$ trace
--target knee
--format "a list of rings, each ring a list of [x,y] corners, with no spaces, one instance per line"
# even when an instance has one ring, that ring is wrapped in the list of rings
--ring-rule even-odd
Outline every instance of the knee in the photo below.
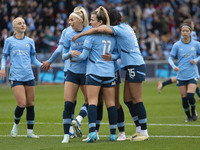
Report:
[[[20,108],[25,108],[26,106],[26,102],[24,101],[17,101],[17,106],[22,107]]]
[[[120,108],[120,104],[118,100],[117,102],[115,102],[116,109],[119,109]]]
[[[187,93],[187,99],[193,99],[194,97],[194,93]]]
[[[17,106],[19,106],[21,108],[25,108],[26,106],[26,104],[24,103],[18,103]]]

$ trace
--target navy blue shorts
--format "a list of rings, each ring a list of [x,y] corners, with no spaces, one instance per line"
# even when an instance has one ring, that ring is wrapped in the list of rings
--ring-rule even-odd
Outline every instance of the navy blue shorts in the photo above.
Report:
[[[67,71],[65,71],[64,74],[64,82],[65,82],[67,75]]]
[[[145,81],[146,72],[146,68],[145,64],[139,66],[133,65],[127,66],[125,67],[126,71],[126,76],[125,80],[127,80],[129,84],[130,83],[133,82],[135,83]]]
[[[79,85],[85,85],[86,77],[86,75],[84,74],[80,74],[74,73],[68,70],[65,77],[65,81],[71,82]]]
[[[18,85],[29,86],[35,86],[35,80],[23,81],[16,81],[10,80],[11,86],[11,88]]]
[[[119,70],[115,72],[115,80],[116,84],[120,84],[121,82],[120,74]]]
[[[177,80],[177,86],[185,86],[189,84],[196,84],[197,86],[198,79],[196,78],[188,80]]]
[[[105,87],[114,87],[116,85],[115,80],[115,78],[113,77],[101,77],[96,75],[90,74],[91,75],[87,75],[86,78],[86,85],[91,85]]]

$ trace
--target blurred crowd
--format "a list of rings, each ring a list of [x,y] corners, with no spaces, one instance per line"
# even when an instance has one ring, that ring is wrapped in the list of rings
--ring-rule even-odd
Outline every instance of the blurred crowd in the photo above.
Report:
[[[200,0],[1,0],[0,3],[0,55],[4,45],[4,41],[7,37],[11,36],[13,32],[12,25],[12,20],[16,17],[20,16],[24,18],[27,24],[27,28],[26,35],[35,41],[36,50],[41,61],[47,59],[56,49],[63,29],[69,26],[68,21],[68,17],[76,6],[82,6],[87,10],[89,17],[91,12],[101,5],[108,9],[115,9],[119,11],[123,17],[123,21],[129,24],[133,28],[136,33],[142,54],[146,60],[154,60],[167,59],[171,50],[173,43],[180,39],[180,31],[179,27],[184,19],[191,18],[194,23],[197,35],[200,36]]]

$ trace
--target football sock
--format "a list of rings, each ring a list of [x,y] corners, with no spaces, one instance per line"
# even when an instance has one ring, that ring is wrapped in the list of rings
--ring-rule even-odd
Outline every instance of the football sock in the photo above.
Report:
[[[89,105],[88,108],[88,115],[89,129],[89,133],[94,132],[95,132],[96,126],[97,112],[97,106],[95,105]]]
[[[24,110],[24,108],[22,108],[18,106],[17,106],[15,110],[14,116],[14,120],[15,124],[19,124],[20,120]]]
[[[117,119],[117,111],[115,106],[110,106],[112,107],[107,108],[108,113],[108,117],[110,126],[110,134],[116,134]]]
[[[72,119],[71,118],[74,107],[74,104],[72,102],[66,101],[64,107],[63,116],[63,120],[64,134],[69,134],[69,130],[71,123]]]
[[[98,105],[97,108],[97,115],[96,126],[96,130],[99,131],[100,124],[103,116],[103,105]]]
[[[118,110],[117,108],[117,117],[118,115],[117,124],[119,132],[124,132],[124,112],[122,107],[121,104]]]
[[[194,93],[187,93],[187,97],[189,101],[189,103],[191,106],[191,110],[194,111],[196,106],[196,101],[194,97]]]
[[[162,83],[163,87],[167,85],[172,83],[171,79],[169,79],[167,80]]]
[[[34,119],[35,115],[34,110],[34,106],[35,105],[26,107],[26,111],[27,111],[26,115],[27,125],[27,129],[33,129],[34,123]]]
[[[186,114],[188,118],[192,118],[191,117],[189,109],[189,106],[187,97],[182,97],[182,105],[184,109],[185,113]]]

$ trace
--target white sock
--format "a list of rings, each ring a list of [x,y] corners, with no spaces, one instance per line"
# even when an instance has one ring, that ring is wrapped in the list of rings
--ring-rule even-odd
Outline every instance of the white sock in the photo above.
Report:
[[[81,125],[82,119],[83,121],[83,117],[79,115],[76,117],[76,118]]]
[[[19,124],[14,123],[14,127],[19,127]]]
[[[136,132],[140,133],[141,131],[141,126],[137,126],[136,128]]]
[[[70,126],[69,132],[72,133],[74,133],[73,126]]]
[[[32,133],[33,131],[33,129],[27,129],[27,133]]]
[[[125,134],[124,130],[123,132],[119,132],[119,134],[121,134],[125,135]]]

